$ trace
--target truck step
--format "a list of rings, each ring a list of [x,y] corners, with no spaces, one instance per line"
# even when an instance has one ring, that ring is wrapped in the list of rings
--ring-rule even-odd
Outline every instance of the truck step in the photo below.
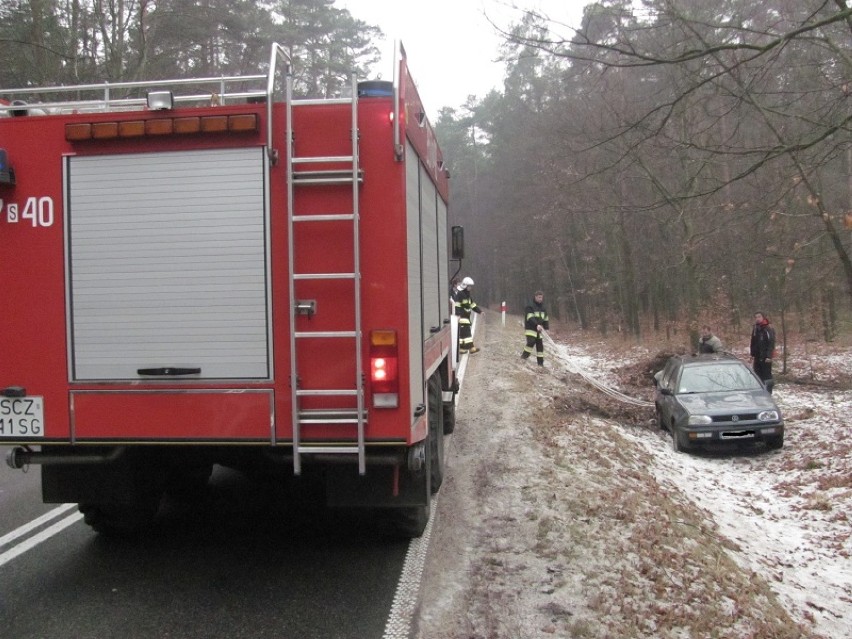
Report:
[[[359,454],[360,450],[358,446],[304,445],[297,446],[297,452],[300,454]]]
[[[346,184],[353,184],[355,180],[353,180],[353,171],[349,169],[342,169],[340,170],[308,171],[300,171],[292,173],[292,180],[294,185],[323,185]],[[357,181],[359,184],[363,183],[363,171],[359,170],[357,173]]]
[[[357,274],[350,272],[348,273],[311,273],[293,274],[293,280],[308,280],[331,279],[354,279]]]
[[[315,156],[293,157],[292,160],[293,164],[328,163],[347,163],[352,164],[354,158],[351,156]],[[351,169],[347,171],[351,176],[352,172]]]
[[[355,218],[353,214],[323,214],[319,215],[293,215],[293,222],[315,222],[338,221],[351,221]]]
[[[307,409],[300,410],[298,415],[300,424],[358,424],[358,414],[357,410],[351,409]],[[367,423],[367,413],[365,412],[363,416],[363,422]]]
[[[360,391],[353,389],[297,389],[295,394],[299,397],[308,396],[357,396]]]

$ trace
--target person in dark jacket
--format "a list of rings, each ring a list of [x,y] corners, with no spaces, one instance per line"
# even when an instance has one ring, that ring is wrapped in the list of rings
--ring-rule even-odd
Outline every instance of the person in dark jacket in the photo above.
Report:
[[[474,345],[472,333],[471,312],[481,313],[482,311],[471,296],[471,290],[474,285],[473,279],[469,277],[465,277],[462,281],[454,297],[456,305],[455,313],[459,317],[458,324],[458,342],[459,354],[475,353],[480,350]]]
[[[751,335],[750,354],[753,364],[753,370],[764,383],[767,390],[771,393],[774,385],[772,374],[772,365],[775,349],[775,332],[765,314],[757,311],[754,316],[755,321]]]
[[[719,353],[723,352],[723,346],[721,340],[713,334],[711,328],[707,325],[702,326],[702,335],[699,340],[698,349],[698,354],[706,354]]]
[[[537,362],[539,366],[544,366],[544,351],[542,333],[545,330],[549,330],[549,320],[548,315],[543,303],[544,297],[543,291],[535,291],[534,299],[525,308],[525,332],[526,344],[521,356],[524,359],[528,359],[533,352],[533,347],[535,347]]]

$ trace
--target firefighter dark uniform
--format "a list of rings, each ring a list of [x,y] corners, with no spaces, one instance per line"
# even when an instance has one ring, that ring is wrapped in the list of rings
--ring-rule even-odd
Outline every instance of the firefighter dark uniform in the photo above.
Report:
[[[526,344],[521,356],[524,359],[529,358],[535,346],[536,359],[539,366],[544,366],[544,352],[542,335],[540,329],[549,330],[549,320],[547,312],[543,304],[543,291],[537,291],[532,302],[525,307],[525,330]]]
[[[472,353],[476,353],[479,349],[474,346],[472,331],[471,312],[481,313],[481,310],[471,296],[470,289],[473,285],[473,280],[467,276],[462,282],[463,288],[457,292],[455,297],[456,305],[456,314],[459,318],[458,323],[458,346],[460,354]]]

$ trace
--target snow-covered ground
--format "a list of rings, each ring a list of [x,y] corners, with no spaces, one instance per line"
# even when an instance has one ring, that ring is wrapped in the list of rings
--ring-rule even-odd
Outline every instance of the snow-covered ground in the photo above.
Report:
[[[814,393],[780,387],[776,397],[785,415],[809,415],[808,419],[787,419],[785,447],[779,452],[725,455],[682,455],[660,446],[659,439],[644,433],[629,433],[633,440],[651,452],[655,461],[650,470],[660,483],[671,483],[691,499],[697,507],[707,511],[717,525],[720,533],[734,544],[729,553],[745,569],[761,575],[769,583],[791,615],[830,638],[852,637],[852,542],[850,532],[852,509],[852,458],[848,424],[841,422],[840,415],[852,416],[852,392]]]
[[[572,370],[580,368],[602,382],[645,400],[652,399],[651,387],[622,386],[624,367],[653,359],[648,349],[566,335],[550,351],[545,371],[518,357],[522,340],[520,326],[501,327],[490,315],[476,341],[484,350],[470,358],[458,406],[457,429],[449,444],[449,473],[440,494],[422,594],[418,638],[471,639],[557,637],[786,638],[849,639],[852,632],[852,389],[778,381],[775,396],[787,421],[784,449],[688,454],[673,452],[668,437],[654,426],[651,408],[626,407],[622,413]],[[790,377],[820,382],[848,376],[852,350],[836,348],[788,350]]]
[[[745,569],[758,573],[770,583],[792,615],[830,638],[852,637],[852,424],[852,390],[823,389],[819,391],[781,382],[774,396],[786,419],[786,443],[782,451],[681,454],[659,444],[664,435],[627,427],[624,436],[646,449],[654,459],[650,469],[659,483],[672,485],[712,517],[719,530],[733,545],[730,554]],[[622,362],[594,356],[588,347],[557,344],[557,363],[581,367],[618,388],[619,380],[612,372],[648,354],[640,347],[626,354]],[[824,380],[848,371],[852,363],[852,351],[839,352],[796,358],[789,362],[791,373],[810,374],[815,369]]]

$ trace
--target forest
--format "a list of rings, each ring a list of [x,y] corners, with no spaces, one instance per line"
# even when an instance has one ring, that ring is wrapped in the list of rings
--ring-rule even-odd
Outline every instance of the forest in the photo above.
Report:
[[[576,31],[529,10],[521,23],[506,29],[502,58],[507,66],[503,91],[442,111],[437,125],[445,156],[451,158],[454,213],[465,228],[469,257],[464,268],[477,282],[478,295],[492,305],[504,299],[517,312],[538,287],[547,293],[552,315],[581,327],[628,333],[687,331],[695,338],[702,322],[746,334],[754,311],[767,312],[778,326],[829,342],[849,330],[852,305],[852,100],[852,13],[846,0],[642,0],[607,0],[586,6],[582,24]]]
[[[323,97],[338,95],[352,73],[364,78],[380,55],[374,41],[381,35],[380,29],[355,18],[348,11],[336,8],[331,0],[0,0],[0,87],[11,88],[45,85],[59,85],[244,75],[266,72],[271,42],[278,42],[290,55],[296,93],[306,96]]]
[[[535,289],[545,289],[551,317],[581,328],[632,335],[686,333],[695,336],[701,323],[747,332],[754,310],[767,312],[779,328],[829,342],[852,330],[852,10],[846,0],[604,0],[586,5],[581,25],[563,25],[530,9],[517,24],[493,26],[503,34],[504,87],[460,105],[445,105],[434,124],[451,172],[451,221],[466,228],[466,252],[462,275],[474,276],[479,303],[494,307],[504,300],[517,313]],[[351,71],[366,79],[379,54],[376,43],[382,31],[325,0],[0,0],[0,85],[5,88],[260,73],[266,68],[270,42],[280,42],[291,55],[298,94],[309,96],[337,96]]]

